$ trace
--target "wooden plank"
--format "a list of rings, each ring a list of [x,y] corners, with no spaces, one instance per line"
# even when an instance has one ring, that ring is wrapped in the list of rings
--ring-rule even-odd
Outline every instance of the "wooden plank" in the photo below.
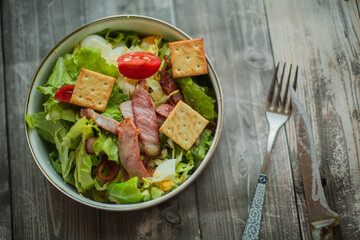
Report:
[[[2,174],[0,174],[0,239],[11,239],[12,234],[11,223],[11,197],[9,176],[9,161],[8,156],[7,127],[6,115],[7,116],[5,93],[6,90],[4,78],[5,73],[4,70],[3,52],[2,37],[2,14],[0,11],[0,44],[1,48],[0,55],[0,74],[1,78],[0,85],[0,112],[3,113],[0,117],[0,153],[0,169],[2,169]]]
[[[23,114],[26,92],[33,74],[41,59],[54,44],[70,30],[77,26],[76,18],[64,18],[63,14],[78,9],[73,0],[65,3],[41,1],[36,2],[20,1],[3,1],[2,13],[6,22],[3,26],[4,54],[6,60],[5,65],[6,98],[12,100],[7,102],[8,115],[9,147],[9,155],[11,166],[12,205],[13,221],[13,238],[18,239],[79,239],[83,238],[90,239],[99,239],[100,235],[98,211],[82,206],[67,198],[57,190],[44,178],[35,164],[27,148],[24,136],[24,121]],[[58,14],[50,14],[56,10]]]
[[[147,209],[134,212],[117,213],[109,212],[101,212],[101,220],[102,236],[106,239],[200,239],[200,234],[198,231],[198,222],[197,211],[195,201],[194,185],[188,188],[178,196],[163,204]]]
[[[225,112],[223,135],[215,155],[206,170],[196,183],[196,189],[198,201],[201,234],[204,239],[239,239],[243,232],[258,178],[265,150],[268,127],[264,113],[265,109],[266,96],[274,68],[263,1],[226,1],[226,5],[223,1],[175,1],[178,26],[195,38],[200,37],[204,38],[206,52],[215,66],[222,84],[224,94]],[[260,239],[298,239],[300,235],[289,158],[284,129],[282,129],[277,139],[273,152],[266,194],[261,226]],[[180,14],[183,10],[188,14]]]
[[[359,36],[360,25],[357,5],[352,1],[317,1],[289,1],[278,0],[274,1],[266,1],[266,7],[275,61],[283,61],[299,64],[301,74],[299,79],[298,94],[309,114],[311,119],[320,168],[320,172],[324,183],[324,189],[330,208],[340,215],[340,226],[335,229],[335,239],[360,239],[360,233],[359,220],[360,210],[359,140],[359,88],[358,84],[360,72],[359,61],[359,53],[360,49]],[[294,162],[296,166],[296,139],[293,125],[290,121],[288,128],[290,132],[290,151],[294,153]],[[300,212],[305,212],[304,199],[300,190],[296,193],[301,199]],[[302,223],[304,229],[308,228],[306,218]],[[301,181],[296,181],[297,189],[301,189]],[[301,175],[297,172],[296,177]],[[309,238],[309,233],[305,234]]]
[[[139,211],[121,214],[101,211],[101,217],[102,234],[105,239],[195,239],[200,237],[198,229],[198,221],[194,185],[190,185],[183,193],[171,200],[163,204],[147,209]],[[106,14],[110,15],[119,14],[137,14],[144,15],[156,18],[175,24],[173,21],[174,17],[172,14],[172,6],[170,1],[160,1],[154,0],[152,1],[133,1],[125,3],[114,1],[106,5],[104,10]],[[87,21],[100,17],[97,11],[97,6],[95,3],[93,8],[89,7],[86,11]]]

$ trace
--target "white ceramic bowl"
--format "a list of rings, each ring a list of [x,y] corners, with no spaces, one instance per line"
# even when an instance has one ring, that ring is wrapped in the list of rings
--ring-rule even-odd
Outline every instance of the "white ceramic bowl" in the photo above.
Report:
[[[116,30],[131,31],[146,35],[158,35],[165,39],[172,41],[190,39],[189,36],[177,28],[163,21],[148,17],[132,15],[125,15],[123,16],[115,16],[99,19],[77,29],[68,35],[57,44],[45,57],[34,75],[28,90],[25,107],[25,115],[38,112],[43,111],[42,103],[44,99],[41,93],[35,89],[37,86],[45,84],[52,71],[56,61],[59,57],[72,52],[74,46],[87,36],[101,31],[108,28]],[[25,131],[28,145],[32,155],[36,163],[45,177],[58,189],[67,196],[83,204],[100,209],[116,211],[125,211],[141,209],[159,204],[175,196],[191,184],[202,171],[212,156],[220,138],[223,122],[223,105],[221,87],[217,76],[211,64],[207,58],[209,76],[213,85],[217,99],[218,118],[216,131],[212,145],[207,154],[198,168],[180,187],[165,195],[157,199],[139,203],[129,204],[110,204],[102,203],[83,197],[77,192],[75,188],[64,182],[61,176],[55,171],[50,162],[49,157],[49,150],[44,142],[39,136],[35,129],[30,129],[25,122]]]

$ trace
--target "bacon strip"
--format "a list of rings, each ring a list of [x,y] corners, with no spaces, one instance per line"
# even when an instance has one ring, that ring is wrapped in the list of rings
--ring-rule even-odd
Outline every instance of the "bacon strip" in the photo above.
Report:
[[[155,111],[152,101],[148,92],[144,87],[145,80],[140,80],[137,87],[137,91],[134,92],[132,100],[132,104],[135,123],[136,127],[141,130],[139,137],[142,147],[143,152],[148,156],[158,156],[160,153],[159,128]]]
[[[138,131],[130,117],[122,121],[116,130],[118,134],[119,154],[120,160],[127,173],[128,173],[130,178],[137,176],[142,180],[142,177],[149,177],[151,176],[146,170],[141,160],[140,156],[140,152],[138,142],[139,129]]]
[[[128,118],[129,116],[134,122],[134,119],[132,107],[132,101],[130,100],[123,102],[119,105],[119,110],[120,110],[122,114],[124,119]]]
[[[170,105],[171,103],[174,107],[181,99],[184,103],[185,102],[184,97],[181,90],[177,85],[175,81],[173,80],[171,76],[167,71],[171,68],[171,64],[169,60],[168,59],[167,55],[164,55],[164,59],[165,59],[167,65],[162,70],[161,76],[160,83],[165,94],[168,95],[173,92],[177,90],[179,90],[180,91],[172,95],[168,101],[169,101]]]
[[[98,165],[95,170],[96,174],[97,177],[104,183],[113,181],[117,176],[120,170],[120,166],[113,161],[110,161],[108,160],[106,155],[105,154],[102,158],[101,162]],[[106,172],[104,176],[102,172],[104,168],[106,168]]]
[[[96,125],[97,125],[101,128],[113,134],[117,134],[116,131],[116,129],[119,124],[120,123],[115,120],[97,113],[92,109],[90,108],[85,108],[87,109],[82,108],[80,111],[80,116],[81,118],[85,116],[88,119],[92,119]]]
[[[156,111],[156,113],[166,118],[168,117],[174,108],[175,107],[169,104],[162,104],[158,106],[155,111]]]
[[[157,119],[159,127],[161,127],[162,126],[166,119],[166,118],[158,114],[157,115]]]
[[[88,139],[87,138],[85,145],[86,152],[89,154],[94,154],[95,152],[94,153],[94,148],[93,146],[95,142],[96,142],[98,138],[96,137]]]

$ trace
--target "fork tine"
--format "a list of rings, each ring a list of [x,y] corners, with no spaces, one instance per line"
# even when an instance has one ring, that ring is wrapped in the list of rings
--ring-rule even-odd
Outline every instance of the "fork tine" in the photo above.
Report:
[[[287,99],[289,88],[290,77],[291,77],[292,64],[291,63],[290,67],[287,80],[284,92],[284,95],[282,99],[281,108],[281,109],[282,114],[285,110],[286,105],[287,103]]]
[[[296,69],[294,79],[293,88],[295,92],[296,90],[297,84],[298,70],[298,66],[296,66]],[[288,110],[289,115],[290,114],[292,110],[292,103],[290,99]]]
[[[278,89],[274,105],[274,110],[277,110],[280,104],[280,97],[281,91],[284,75],[285,70],[286,66],[286,63],[284,63],[283,69],[280,81],[278,88]]]
[[[296,90],[297,83],[298,69],[298,65],[296,68],[294,80],[293,87],[294,90]]]
[[[280,62],[278,62],[278,63],[275,70],[271,84],[268,96],[267,105],[267,107],[270,107],[272,104],[273,97],[275,88],[275,84],[277,79],[277,74]]]

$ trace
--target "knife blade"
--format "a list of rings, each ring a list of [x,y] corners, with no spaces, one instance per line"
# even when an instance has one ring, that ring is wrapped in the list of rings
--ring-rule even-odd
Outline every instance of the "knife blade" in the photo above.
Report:
[[[312,134],[311,123],[304,107],[293,89],[291,87],[290,91],[293,109],[293,116],[295,121],[297,144],[297,153],[304,187],[308,213],[313,240],[324,239],[333,239],[333,228],[339,224],[339,215],[330,209],[327,203],[321,181],[316,152],[314,139]]]

